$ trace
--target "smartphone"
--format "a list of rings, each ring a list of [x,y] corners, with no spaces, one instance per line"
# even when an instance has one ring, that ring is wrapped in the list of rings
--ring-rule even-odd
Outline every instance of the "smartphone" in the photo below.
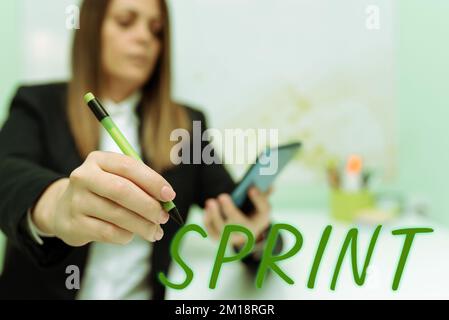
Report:
[[[232,199],[237,207],[245,213],[249,214],[254,211],[254,207],[247,194],[250,187],[255,186],[262,192],[266,192],[274,182],[276,178],[295,155],[301,147],[301,142],[294,142],[273,148],[268,148],[258,156],[256,161],[245,174],[234,190],[231,194]]]

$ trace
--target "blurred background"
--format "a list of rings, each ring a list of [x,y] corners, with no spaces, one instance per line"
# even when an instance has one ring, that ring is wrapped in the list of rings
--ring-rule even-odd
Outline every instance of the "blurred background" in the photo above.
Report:
[[[359,154],[364,160],[364,165],[372,174],[371,188],[376,195],[391,202],[387,205],[400,208],[394,213],[406,215],[415,214],[444,227],[449,225],[449,203],[447,196],[449,177],[449,125],[449,43],[447,39],[449,2],[444,0],[347,0],[343,1],[273,0],[169,0],[173,29],[174,98],[205,110],[212,128],[274,128],[279,130],[280,143],[300,139],[305,147],[278,181],[273,199],[274,215],[310,213],[332,211],[326,166],[331,162],[343,165],[350,154]],[[73,0],[0,0],[0,30],[3,46],[0,55],[0,126],[6,118],[10,101],[18,85],[65,80],[69,77],[69,56],[73,30],[66,29],[67,7],[80,2]],[[237,180],[245,170],[245,166],[228,165]],[[378,12],[379,24],[372,26],[370,17]],[[226,159],[226,151],[217,147]]]

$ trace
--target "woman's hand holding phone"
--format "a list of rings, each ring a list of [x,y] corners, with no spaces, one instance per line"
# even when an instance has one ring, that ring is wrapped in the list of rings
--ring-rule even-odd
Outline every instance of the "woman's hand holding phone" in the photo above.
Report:
[[[69,178],[59,180],[50,185],[39,199],[31,213],[33,222],[42,232],[56,236],[71,246],[81,246],[93,241],[121,244],[128,244],[136,234],[147,240],[152,242],[160,240],[163,235],[162,225],[168,222],[169,216],[162,208],[159,201],[172,201],[176,195],[169,183],[161,176],[143,163],[130,157],[118,153],[95,151],[88,156],[83,164],[72,172]]]
[[[248,195],[255,208],[253,212],[249,214],[242,212],[239,208],[235,206],[234,202],[229,194],[221,194],[215,199],[208,199],[205,204],[205,209],[204,222],[209,234],[216,240],[220,239],[223,229],[226,224],[236,224],[241,225],[251,230],[256,239],[270,226],[270,216],[271,206],[269,202],[269,197],[272,192],[272,187],[265,194],[255,187],[251,187],[248,192]],[[231,238],[231,243],[238,247],[242,246],[246,240],[245,236],[238,234],[233,234]]]

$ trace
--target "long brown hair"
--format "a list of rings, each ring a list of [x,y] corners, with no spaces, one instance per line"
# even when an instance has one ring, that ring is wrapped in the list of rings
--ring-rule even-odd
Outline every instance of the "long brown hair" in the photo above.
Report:
[[[68,121],[79,152],[83,159],[91,152],[98,148],[100,126],[98,122],[84,104],[83,99],[84,94],[90,91],[94,93],[100,91],[101,59],[101,31],[110,0],[84,0],[80,14],[80,29],[76,29],[72,51],[72,77],[68,89]],[[141,142],[143,155],[151,163],[151,167],[159,172],[168,169],[173,166],[170,159],[170,150],[174,143],[170,141],[170,133],[177,128],[189,129],[190,127],[186,109],[172,101],[171,97],[170,62],[170,36],[168,11],[165,1],[161,0],[161,8],[164,21],[164,29],[161,38],[162,49],[157,64],[150,78],[144,86],[141,104]]]

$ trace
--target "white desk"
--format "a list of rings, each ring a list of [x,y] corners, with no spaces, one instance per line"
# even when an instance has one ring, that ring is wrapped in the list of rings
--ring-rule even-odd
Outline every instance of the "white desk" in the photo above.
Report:
[[[305,242],[300,251],[293,257],[279,264],[283,269],[296,283],[290,286],[276,274],[272,273],[266,280],[262,289],[256,289],[253,281],[241,263],[237,262],[223,265],[215,290],[209,289],[209,282],[218,244],[193,232],[185,237],[182,248],[181,255],[194,272],[194,279],[188,287],[182,290],[167,290],[167,299],[430,299],[449,298],[449,229],[433,222],[419,217],[405,216],[383,227],[377,242],[371,261],[367,278],[363,286],[359,286],[354,282],[348,252],[342,267],[335,292],[330,290],[330,284],[341,247],[347,232],[352,226],[333,221],[323,211],[299,211],[276,212],[276,222],[293,224],[301,233]],[[390,231],[410,227],[433,227],[434,233],[418,235],[415,238],[397,291],[391,291],[392,282],[403,244],[404,236],[393,236]],[[307,289],[307,282],[317,247],[323,230],[328,223],[334,227],[319,269],[314,289]],[[359,250],[358,261],[360,267],[364,261],[369,241],[375,226],[357,226],[359,230]],[[179,266],[173,265],[168,277],[173,281],[184,280],[184,272]],[[201,215],[196,213],[189,222],[203,225]],[[290,249],[295,239],[285,236],[286,240],[285,247]]]

